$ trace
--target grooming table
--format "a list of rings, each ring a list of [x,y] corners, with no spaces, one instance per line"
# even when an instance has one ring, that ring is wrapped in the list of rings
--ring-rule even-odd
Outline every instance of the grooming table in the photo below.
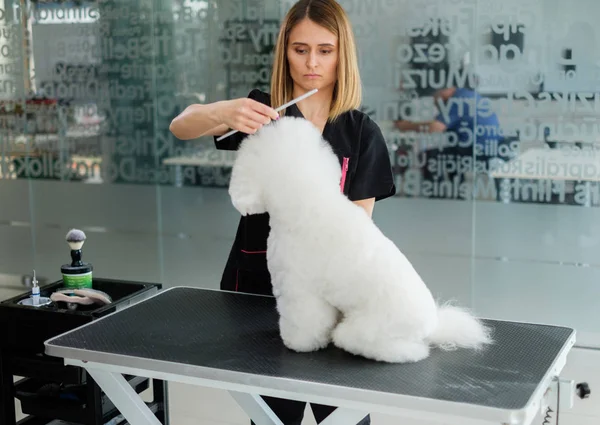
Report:
[[[323,422],[329,424],[354,424],[370,412],[424,419],[448,423],[455,419],[460,423],[530,424],[543,406],[544,394],[553,385],[566,362],[566,358],[575,341],[575,330],[561,327],[490,320],[485,322],[494,328],[495,344],[480,352],[462,349],[446,352],[434,349],[429,358],[414,364],[389,364],[372,361],[349,354],[332,346],[321,351],[301,354],[287,349],[280,340],[275,299],[270,297],[195,288],[178,287],[165,290],[144,301],[49,340],[45,343],[47,354],[65,359],[65,363],[85,368],[132,425],[159,425],[158,421],[125,380],[122,374],[139,376],[227,390],[250,417],[259,425],[281,424],[258,395],[264,395],[312,402],[340,407]]]

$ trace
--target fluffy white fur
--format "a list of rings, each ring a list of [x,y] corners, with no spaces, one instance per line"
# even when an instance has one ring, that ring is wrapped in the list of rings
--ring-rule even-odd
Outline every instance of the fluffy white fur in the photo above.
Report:
[[[330,146],[312,124],[304,119],[285,117],[275,123],[264,127],[254,135],[247,137],[240,147],[232,172],[229,190],[233,205],[243,215],[269,212],[271,231],[268,238],[267,259],[280,318],[280,331],[284,344],[292,350],[303,352],[320,349],[332,342],[346,351],[372,359],[389,362],[415,362],[428,357],[431,345],[447,349],[462,347],[477,349],[491,342],[489,330],[467,310],[448,305],[439,306],[413,266],[391,240],[386,237],[363,210],[340,192],[341,167]]]

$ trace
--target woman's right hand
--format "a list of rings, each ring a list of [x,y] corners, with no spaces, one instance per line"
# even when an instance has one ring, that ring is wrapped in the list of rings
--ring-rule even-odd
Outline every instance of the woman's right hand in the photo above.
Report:
[[[249,98],[241,98],[221,102],[218,111],[218,115],[221,122],[231,128],[247,134],[253,134],[263,126],[279,118],[278,113],[272,108],[264,104]]]

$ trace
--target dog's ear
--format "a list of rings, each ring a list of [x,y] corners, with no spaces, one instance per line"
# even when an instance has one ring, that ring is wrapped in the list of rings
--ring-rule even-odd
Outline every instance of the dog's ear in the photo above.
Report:
[[[233,205],[242,215],[259,214],[266,212],[266,207],[261,186],[260,172],[256,163],[251,160],[250,155],[246,155],[246,152],[242,152],[238,156],[233,166],[229,187],[229,193]]]

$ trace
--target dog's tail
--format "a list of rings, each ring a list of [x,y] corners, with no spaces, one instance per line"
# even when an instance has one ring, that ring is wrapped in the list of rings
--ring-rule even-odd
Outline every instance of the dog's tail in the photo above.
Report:
[[[493,342],[491,335],[491,329],[486,326],[466,309],[448,304],[438,305],[438,322],[437,326],[431,334],[427,337],[428,342],[445,350],[452,350],[460,347],[465,348],[480,349],[485,345]]]

